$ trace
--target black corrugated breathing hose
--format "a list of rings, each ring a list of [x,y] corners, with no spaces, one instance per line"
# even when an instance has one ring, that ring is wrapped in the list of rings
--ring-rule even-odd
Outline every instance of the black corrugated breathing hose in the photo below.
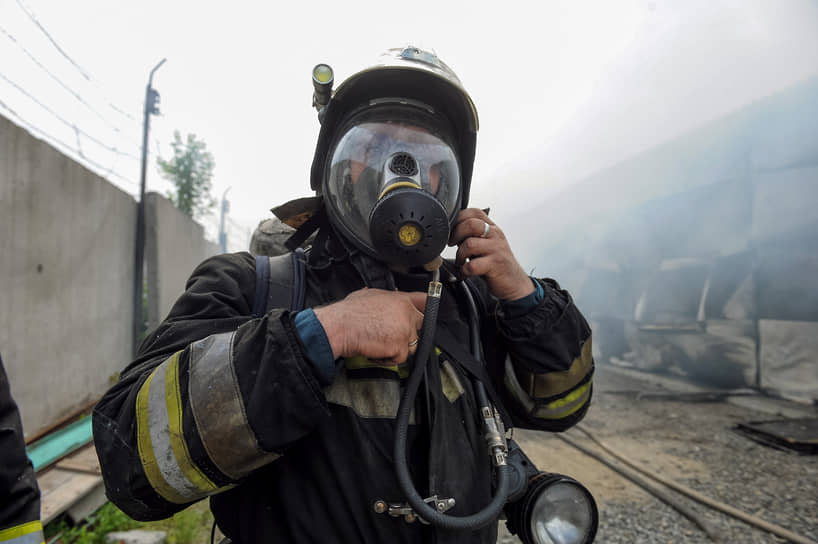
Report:
[[[491,501],[485,508],[474,514],[467,516],[455,516],[443,514],[428,505],[417,491],[412,481],[407,462],[406,452],[409,418],[425,369],[428,364],[433,344],[442,287],[439,281],[439,270],[435,270],[429,287],[415,363],[399,407],[397,416],[394,455],[397,479],[400,486],[415,513],[430,524],[449,530],[475,530],[483,527],[496,520],[506,502],[510,467],[504,464],[497,467],[497,480],[495,494]],[[475,392],[481,407],[488,405],[484,388],[479,381],[475,381]],[[477,332],[472,325],[472,346],[474,346]],[[476,310],[472,298],[472,314]]]

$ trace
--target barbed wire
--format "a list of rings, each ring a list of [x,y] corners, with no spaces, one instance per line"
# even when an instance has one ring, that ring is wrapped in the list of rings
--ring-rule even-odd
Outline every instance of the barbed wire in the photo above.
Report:
[[[139,187],[138,183],[124,176],[113,170],[113,165],[109,168],[86,156],[70,145],[37,127],[29,122],[0,99],[0,106],[12,115],[28,130],[37,134],[51,144],[56,145],[72,153],[77,154],[86,162],[100,170],[110,172],[115,177],[135,187]]]
[[[4,102],[0,101],[0,105],[16,119],[25,128],[61,150],[75,156],[104,173],[103,176],[112,176],[138,188],[138,183],[116,172],[120,157],[126,157],[133,160],[141,160],[141,157],[115,146],[111,146],[78,126],[78,124],[67,119],[22,86],[0,71],[0,78],[8,84],[73,131],[76,138],[76,145],[72,145],[33,124]],[[119,135],[124,136],[122,128],[110,120],[85,98],[79,91],[66,83],[50,69],[9,31],[0,25],[0,31],[17,47],[41,70],[105,124]],[[99,87],[99,82],[85,69],[62,47],[29,7],[21,0],[15,0],[21,10],[48,40],[61,56],[73,66],[85,80]],[[96,160],[90,158],[84,150],[80,135],[100,147],[114,154],[111,164],[108,168]],[[109,107],[134,123],[138,123],[137,119],[125,109],[102,97]],[[155,151],[151,152],[150,148],[145,150],[146,156],[153,161],[161,155],[161,142],[155,138]]]
[[[16,0],[19,7],[40,30],[63,57],[76,68],[79,72],[86,80],[99,86],[98,82],[70,56],[65,51],[56,41],[53,37],[30,10],[25,6],[22,0]],[[136,117],[122,108],[118,106],[109,100],[109,107],[133,121],[137,121]]]
[[[15,0],[21,9],[29,18],[43,33],[52,44],[60,53],[60,54],[74,66],[86,80],[91,81],[91,78],[85,70],[78,64],[65,52],[51,35],[28,8],[23,4],[21,0]]]
[[[110,151],[136,160],[140,160],[139,156],[120,150],[116,147],[112,147],[77,127],[75,123],[70,122],[57,113],[19,85],[0,72],[0,79],[2,79],[26,96],[46,111],[63,123],[74,130],[79,132],[91,141],[104,148]]]
[[[108,126],[118,133],[123,134],[121,128],[110,121],[82,97],[79,92],[69,86],[51,71],[36,57],[11,34],[4,28],[0,25],[0,31],[19,48],[21,49],[26,56],[52,79],[56,82],[66,91],[93,113]]]

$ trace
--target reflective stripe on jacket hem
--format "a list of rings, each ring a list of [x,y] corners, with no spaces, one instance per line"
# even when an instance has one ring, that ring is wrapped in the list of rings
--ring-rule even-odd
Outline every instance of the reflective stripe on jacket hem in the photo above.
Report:
[[[324,390],[325,396],[328,403],[344,406],[352,410],[359,418],[383,418],[392,419],[396,418],[401,398],[401,389],[399,380],[383,379],[349,379],[344,369],[338,374],[334,382]],[[409,423],[414,425],[415,419],[414,408],[410,413]]]
[[[12,527],[0,531],[0,543],[5,544],[44,544],[43,528],[41,521],[37,520]]]

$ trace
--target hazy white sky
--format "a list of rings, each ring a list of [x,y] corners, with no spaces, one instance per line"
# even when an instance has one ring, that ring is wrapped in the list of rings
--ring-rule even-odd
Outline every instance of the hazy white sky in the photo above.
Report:
[[[167,154],[174,129],[204,138],[216,161],[214,193],[219,198],[230,186],[231,218],[249,230],[277,204],[309,193],[308,174],[319,126],[311,102],[310,69],[320,61],[334,66],[337,82],[369,64],[383,49],[411,44],[432,48],[458,73],[477,105],[481,121],[472,203],[508,213],[516,206],[531,206],[572,181],[748,103],[818,73],[818,2],[807,0],[627,0],[612,2],[507,1],[503,2],[425,1],[392,3],[359,1],[289,3],[255,2],[52,0],[0,0],[0,112],[20,124],[19,119],[61,141],[61,148],[133,195],[138,191],[142,101],[149,71],[161,58],[168,58],[153,80],[161,95],[162,117],[153,117],[147,189],[165,192],[169,187],[155,169],[155,153]],[[25,11],[33,15],[79,69],[61,53]],[[129,118],[110,107],[111,103],[131,113]]]

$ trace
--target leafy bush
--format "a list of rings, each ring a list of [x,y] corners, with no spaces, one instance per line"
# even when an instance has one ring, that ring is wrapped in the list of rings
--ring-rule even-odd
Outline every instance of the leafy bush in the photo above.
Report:
[[[111,503],[107,503],[88,518],[84,524],[72,527],[64,520],[53,522],[45,527],[46,542],[56,544],[105,544],[105,537],[108,533],[136,529],[165,531],[167,535],[167,544],[200,544],[209,542],[213,518],[206,501],[202,501],[165,520],[150,522],[140,522],[133,520]]]

